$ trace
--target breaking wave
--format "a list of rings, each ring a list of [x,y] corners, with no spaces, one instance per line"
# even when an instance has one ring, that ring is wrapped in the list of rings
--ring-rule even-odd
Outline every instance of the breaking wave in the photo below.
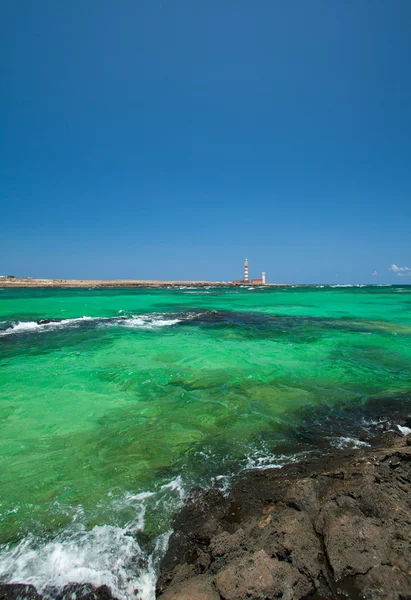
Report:
[[[1,331],[0,335],[7,335],[21,333],[25,333],[50,330],[55,329],[60,329],[69,326],[77,326],[85,322],[94,321],[92,317],[83,316],[78,318],[68,319],[53,319],[47,320],[47,319],[36,321],[21,321],[9,324],[7,323],[2,323],[3,326],[6,325],[5,329]]]
[[[329,286],[332,288],[360,288],[367,287],[367,285],[365,284],[333,284]]]
[[[49,600],[55,598],[59,590],[71,584],[90,584],[96,587],[107,585],[115,597],[121,600],[155,600],[155,589],[159,564],[166,551],[171,530],[158,535],[147,550],[139,541],[139,533],[145,531],[145,519],[147,510],[161,511],[166,521],[182,506],[187,496],[186,491],[193,488],[193,481],[185,481],[180,475],[155,490],[134,494],[128,492],[121,498],[113,501],[119,511],[125,506],[133,509],[134,518],[122,527],[110,524],[95,526],[89,531],[85,525],[73,519],[72,525],[52,539],[40,539],[31,534],[14,547],[0,546],[0,580],[5,583],[23,583],[32,585]],[[233,477],[250,470],[275,468],[317,456],[321,447],[321,453],[370,445],[367,439],[361,439],[360,434],[375,434],[381,431],[395,431],[406,436],[411,430],[407,425],[375,416],[375,407],[369,412],[360,407],[348,418],[349,427],[346,414],[340,415],[331,408],[331,421],[325,420],[324,431],[318,434],[318,416],[323,413],[323,406],[320,412],[312,408],[307,413],[301,424],[306,439],[310,439],[308,444],[298,444],[299,430],[293,425],[289,430],[297,436],[288,444],[288,452],[273,444],[258,443],[254,449],[250,447],[238,465],[229,473],[215,475],[203,484],[216,486],[226,495],[229,491]],[[218,458],[200,453],[209,460]],[[311,439],[309,434],[314,432],[316,436]],[[325,444],[320,443],[322,436]]]
[[[91,531],[77,530],[66,531],[50,542],[41,542],[33,536],[28,536],[13,549],[2,552],[0,559],[0,571],[3,581],[10,583],[24,583],[33,585],[37,590],[49,597],[53,596],[53,590],[62,588],[67,585],[89,583],[97,587],[106,584],[119,599],[124,600],[137,597],[143,600],[150,600],[155,596],[151,593],[155,576],[148,567],[141,576],[132,575],[136,559],[144,557],[140,547],[127,530],[112,526],[95,526]]]
[[[96,587],[107,585],[118,600],[154,600],[158,566],[159,561],[165,553],[171,531],[158,535],[148,552],[138,543],[138,533],[144,531],[147,504],[151,503],[152,507],[166,509],[171,513],[181,507],[185,497],[185,493],[180,476],[163,486],[156,492],[145,492],[138,494],[127,493],[117,507],[120,512],[123,507],[133,508],[134,518],[123,527],[112,525],[104,525],[96,526],[89,530],[81,523],[75,523],[60,533],[53,539],[42,539],[30,534],[14,547],[0,545],[0,580],[4,583],[23,583],[32,585],[48,599],[55,598],[56,592],[68,585],[88,583]]]
[[[197,317],[195,313],[176,314],[158,313],[160,314],[120,316],[116,317],[97,317],[83,316],[78,318],[64,319],[42,319],[38,321],[30,321],[6,322],[0,323],[0,336],[15,334],[37,333],[61,330],[65,328],[75,328],[82,325],[107,326],[119,326],[142,329],[153,329],[163,327],[172,326],[184,321],[191,320]]]
[[[132,317],[128,319],[124,319],[121,324],[128,327],[133,327],[150,329],[158,327],[172,326],[184,320],[180,318],[166,318],[163,316],[154,317],[152,316],[139,316],[137,317]]]

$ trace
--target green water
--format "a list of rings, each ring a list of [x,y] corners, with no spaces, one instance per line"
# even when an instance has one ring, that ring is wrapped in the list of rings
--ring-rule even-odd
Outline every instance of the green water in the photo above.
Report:
[[[10,552],[19,547],[18,559],[24,561],[24,542],[37,550],[58,537],[62,544],[80,528],[82,537],[110,526],[128,537],[138,530],[150,539],[168,530],[171,513],[181,500],[183,490],[199,483],[203,485],[271,456],[273,461],[286,441],[293,450],[294,432],[309,414],[316,414],[315,426],[321,430],[321,415],[336,407],[363,406],[372,399],[389,398],[391,403],[411,390],[411,289],[407,287],[291,288],[274,289],[134,290],[0,290],[0,541],[5,559],[0,564],[0,575],[9,580],[25,577],[41,584],[54,573],[36,577],[40,562],[17,572],[10,565]],[[60,322],[37,325],[39,319],[64,319]],[[116,580],[112,587],[131,597]]]

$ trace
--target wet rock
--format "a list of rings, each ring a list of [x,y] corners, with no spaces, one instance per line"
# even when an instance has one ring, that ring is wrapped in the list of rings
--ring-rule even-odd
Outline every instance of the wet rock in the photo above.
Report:
[[[62,321],[62,319],[41,319],[37,321],[37,324],[42,325],[53,323],[58,323]]]
[[[95,587],[90,584],[74,584],[68,585],[60,590],[50,589],[43,594],[38,593],[34,586],[25,584],[0,584],[0,600],[41,600],[44,598],[52,598],[55,600],[117,600],[106,585]]]
[[[34,586],[30,585],[17,583],[13,584],[0,584],[0,600],[41,600],[42,596],[38,594]]]
[[[395,426],[395,430],[389,430],[376,436],[372,438],[370,442],[372,446],[377,447],[382,444],[387,447],[393,447],[397,445],[398,439],[402,435]]]
[[[365,575],[357,577],[357,583],[361,588],[365,597],[371,600],[404,600],[407,596],[411,599],[411,580],[409,576],[402,572],[396,567],[385,565],[380,565],[372,569]]]
[[[411,449],[406,438],[398,436],[389,431],[374,446],[324,457],[317,461],[293,464],[283,468],[252,472],[246,477],[235,482],[228,498],[213,490],[201,494],[198,490],[175,521],[169,549],[162,563],[157,593],[159,598],[182,600],[197,599],[198,585],[205,585],[204,598],[230,600],[271,599],[330,598],[380,598],[398,600],[411,599],[410,583],[411,563]]]
[[[55,600],[116,600],[109,588],[105,585],[95,587],[90,584],[72,584],[64,587],[60,592],[55,595]]]

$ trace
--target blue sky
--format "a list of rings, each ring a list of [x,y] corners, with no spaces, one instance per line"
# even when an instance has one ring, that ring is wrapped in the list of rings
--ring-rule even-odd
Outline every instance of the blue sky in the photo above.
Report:
[[[411,283],[411,157],[411,2],[407,0],[286,0],[210,0],[201,3],[190,0],[89,0],[0,2],[0,61],[2,71],[0,97],[0,274],[66,278],[125,278],[230,280],[241,276],[243,259],[248,256],[252,277],[265,270],[270,282],[379,282]]]

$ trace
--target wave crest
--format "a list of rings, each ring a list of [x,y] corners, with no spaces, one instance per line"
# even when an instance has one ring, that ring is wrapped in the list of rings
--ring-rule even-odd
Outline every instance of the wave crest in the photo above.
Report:
[[[132,315],[128,316],[124,315],[113,317],[96,317],[84,316],[76,318],[66,319],[42,319],[38,321],[30,321],[6,322],[0,323],[0,336],[15,334],[22,334],[47,332],[77,327],[83,324],[93,325],[97,326],[101,325],[108,326],[121,326],[140,329],[155,329],[161,327],[172,326],[184,321],[190,320],[198,316],[192,313],[176,314],[159,313],[155,314]]]

